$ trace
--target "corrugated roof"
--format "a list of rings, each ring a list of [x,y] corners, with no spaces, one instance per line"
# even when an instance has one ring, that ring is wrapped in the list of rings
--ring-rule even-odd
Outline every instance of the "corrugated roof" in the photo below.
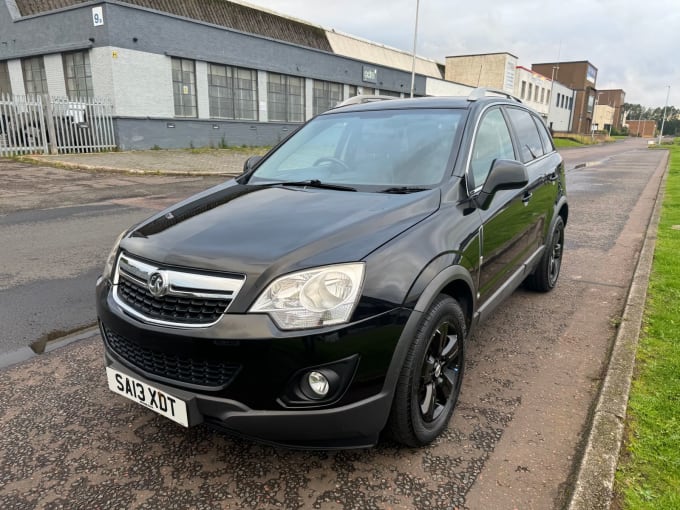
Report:
[[[404,51],[336,31],[327,31],[327,37],[333,50],[337,54],[386,66],[406,71],[411,72],[413,63],[412,54]],[[416,56],[416,73],[437,78],[443,78],[440,66],[436,61]]]
[[[151,9],[245,32],[325,51],[333,52],[323,28],[312,25],[241,4],[224,0],[125,0],[124,3]],[[75,6],[88,0],[15,0],[18,8],[23,16],[36,14],[67,7]]]

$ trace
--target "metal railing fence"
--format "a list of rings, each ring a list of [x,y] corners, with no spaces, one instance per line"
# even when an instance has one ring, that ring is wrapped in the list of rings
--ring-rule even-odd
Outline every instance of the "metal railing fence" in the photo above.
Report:
[[[113,104],[106,99],[92,98],[70,98],[43,96],[19,96],[0,95],[0,156],[8,156],[35,153],[64,153],[97,152],[111,150],[116,147],[113,120]]]

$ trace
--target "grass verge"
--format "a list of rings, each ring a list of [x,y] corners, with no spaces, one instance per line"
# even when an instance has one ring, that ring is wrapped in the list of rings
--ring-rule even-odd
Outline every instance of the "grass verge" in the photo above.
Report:
[[[677,260],[680,249],[680,146],[674,144],[670,149],[670,169],[667,181],[647,298],[645,317],[636,359],[636,370],[628,406],[626,436],[616,477],[616,506],[628,510],[676,510],[680,508],[680,265]]]
[[[584,144],[574,140],[567,138],[554,138],[553,140],[556,148],[573,147],[580,147],[584,145]]]

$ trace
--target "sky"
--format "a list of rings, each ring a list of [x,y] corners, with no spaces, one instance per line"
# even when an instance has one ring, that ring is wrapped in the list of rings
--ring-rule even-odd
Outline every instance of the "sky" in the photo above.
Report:
[[[597,89],[623,89],[626,93],[626,102],[652,107],[664,106],[670,85],[669,105],[680,107],[680,0],[474,0],[465,2],[458,0],[420,0],[417,54],[444,63],[446,56],[482,53],[509,52],[519,58],[519,64],[530,69],[532,63],[589,60],[598,70]],[[245,2],[306,21],[410,52],[413,46],[416,0],[344,0],[340,2],[325,0],[245,0]]]

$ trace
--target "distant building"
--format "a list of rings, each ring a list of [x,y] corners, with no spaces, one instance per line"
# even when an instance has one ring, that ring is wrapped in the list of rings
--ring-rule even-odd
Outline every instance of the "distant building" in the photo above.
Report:
[[[652,120],[631,120],[629,119],[625,122],[628,128],[628,132],[630,136],[638,136],[647,138],[651,138],[657,136],[657,125],[656,121]]]
[[[606,90],[597,90],[598,100],[598,105],[606,105],[613,108],[613,127],[621,130],[623,117],[622,111],[625,100],[625,91],[621,89],[608,89]]]
[[[445,79],[473,87],[482,87],[491,88],[514,94],[515,88],[515,71],[519,58],[505,51],[500,53],[493,53],[453,56],[446,56]]]
[[[615,108],[606,104],[597,103],[595,107],[593,122],[594,129],[597,131],[602,131],[609,132],[614,124],[614,120]]]
[[[574,92],[559,82],[552,80],[541,74],[518,65],[516,71],[514,95],[541,114],[548,127],[555,132],[570,132],[571,126]]]
[[[579,134],[591,132],[593,121],[596,93],[597,68],[588,61],[578,61],[574,62],[556,62],[533,64],[532,70],[547,76],[551,76],[557,81],[575,91],[573,108],[572,131]]]

